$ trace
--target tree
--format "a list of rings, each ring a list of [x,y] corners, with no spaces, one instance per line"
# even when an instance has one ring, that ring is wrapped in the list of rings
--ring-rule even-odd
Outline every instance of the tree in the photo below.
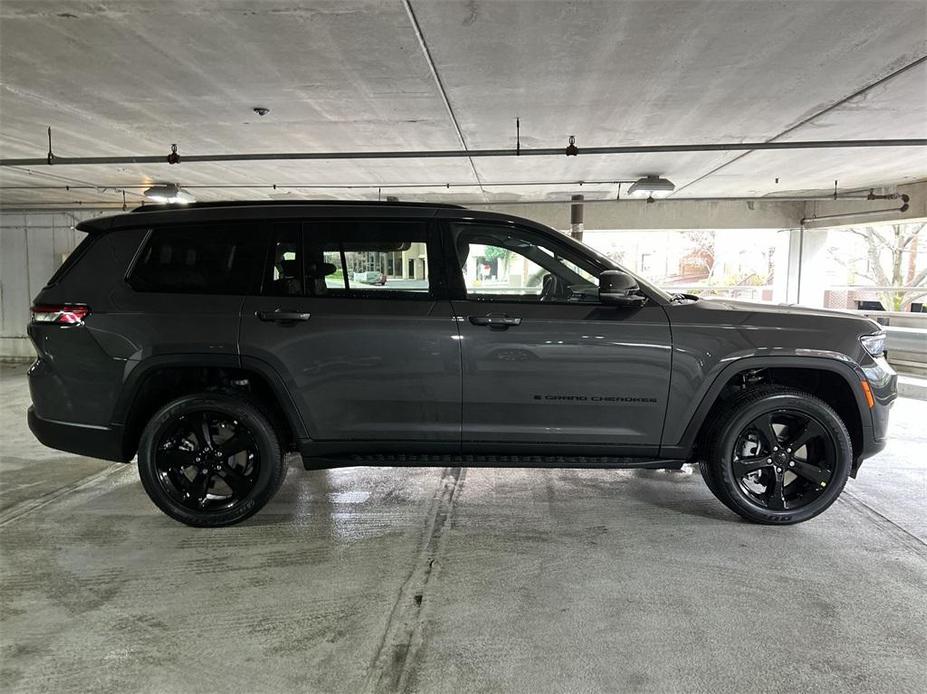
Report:
[[[894,224],[881,227],[850,228],[850,232],[863,239],[866,245],[865,270],[856,272],[880,287],[898,287],[893,290],[883,290],[878,292],[883,307],[890,311],[906,311],[915,300],[927,296],[927,267],[917,270],[918,241],[927,223],[913,224]],[[850,264],[837,259],[846,266]]]
[[[510,256],[512,252],[507,249],[495,246],[486,246],[483,255],[488,261],[496,258],[505,259],[507,260]]]
[[[491,261],[497,259],[497,275],[499,279],[508,278],[509,264],[513,253],[508,249],[490,245],[485,247],[483,254],[484,259]]]
[[[684,231],[683,237],[686,243],[687,251],[680,262],[679,273],[684,276],[702,275],[706,284],[710,284],[714,275],[715,255],[715,232],[711,230]]]

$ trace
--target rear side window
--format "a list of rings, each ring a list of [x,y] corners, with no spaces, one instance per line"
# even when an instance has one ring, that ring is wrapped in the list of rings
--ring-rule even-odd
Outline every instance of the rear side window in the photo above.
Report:
[[[213,225],[180,226],[155,229],[151,234],[128,279],[130,285],[138,291],[172,293],[217,294],[248,294],[255,287],[264,259],[265,246],[259,226],[247,224],[217,224]]]
[[[426,223],[388,220],[340,221],[319,220],[301,223],[286,223],[277,226],[264,283],[264,294],[282,296],[323,296],[347,298],[426,298],[432,296],[432,284],[430,279],[428,228]]]
[[[306,222],[303,227],[307,293],[349,297],[376,296],[386,294],[411,298],[429,296],[431,289],[428,258],[427,225],[419,222],[366,220],[362,222]]]

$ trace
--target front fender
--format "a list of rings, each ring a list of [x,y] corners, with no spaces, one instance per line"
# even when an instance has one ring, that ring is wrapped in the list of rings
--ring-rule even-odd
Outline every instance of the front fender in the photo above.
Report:
[[[739,373],[756,369],[777,368],[807,369],[833,372],[842,377],[849,387],[854,396],[864,429],[872,430],[872,417],[860,382],[866,378],[863,371],[849,356],[835,351],[807,349],[795,349],[784,355],[733,355],[718,362],[717,366],[705,380],[702,388],[672,417],[668,417],[663,439],[666,444],[661,450],[661,455],[676,454],[685,456],[692,448],[709,412],[727,383]]]

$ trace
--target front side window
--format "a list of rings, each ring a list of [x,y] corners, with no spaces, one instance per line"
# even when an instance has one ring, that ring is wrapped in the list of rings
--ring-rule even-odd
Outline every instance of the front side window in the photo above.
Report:
[[[576,303],[598,301],[597,269],[581,258],[565,256],[564,250],[531,231],[500,227],[459,224],[451,227],[467,297],[479,300]]]
[[[264,245],[259,228],[246,224],[187,225],[159,228],[152,231],[128,279],[130,286],[139,291],[173,293],[214,294],[246,294],[251,291],[264,258]]]

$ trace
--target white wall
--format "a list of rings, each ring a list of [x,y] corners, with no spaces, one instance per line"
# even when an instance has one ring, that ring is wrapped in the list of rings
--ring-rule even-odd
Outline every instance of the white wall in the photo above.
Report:
[[[100,214],[86,211],[23,212],[5,211],[0,214],[0,358],[31,357],[34,353],[26,334],[26,327],[30,319],[30,308],[32,300],[84,235],[72,228],[78,221]]]

